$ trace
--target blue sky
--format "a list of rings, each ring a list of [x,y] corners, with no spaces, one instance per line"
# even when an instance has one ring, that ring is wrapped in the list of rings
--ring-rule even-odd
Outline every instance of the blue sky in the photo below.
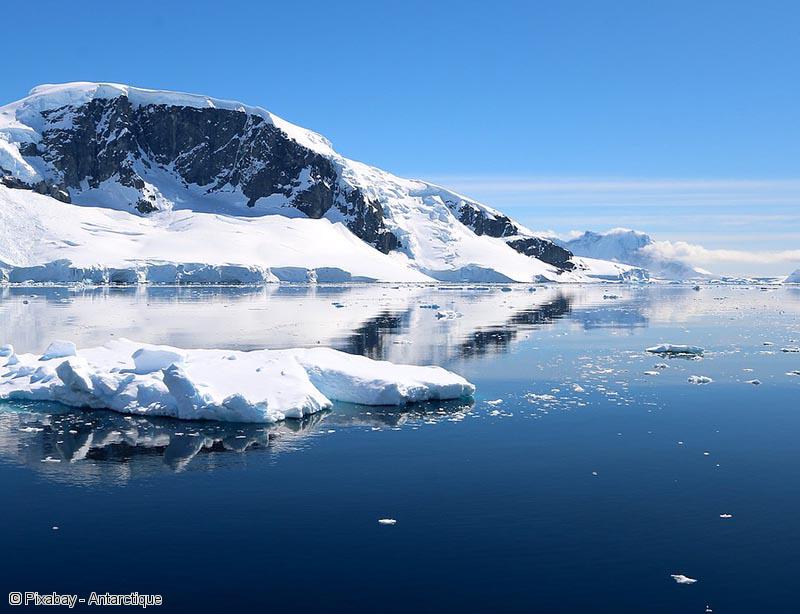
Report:
[[[795,2],[647,1],[413,2],[178,2],[162,1],[64,3],[41,0],[3,6],[1,102],[18,99],[37,83],[81,80],[122,82],[145,87],[190,91],[254,103],[329,137],[340,152],[401,174],[438,181],[507,211],[534,229],[560,232],[626,226],[648,231],[657,238],[705,246],[705,265],[712,270],[781,273],[800,266],[800,236],[800,4]],[[752,260],[731,250],[755,252]]]

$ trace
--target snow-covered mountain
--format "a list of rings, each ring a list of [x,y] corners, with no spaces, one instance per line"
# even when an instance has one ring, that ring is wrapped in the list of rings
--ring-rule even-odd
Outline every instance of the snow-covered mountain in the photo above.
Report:
[[[325,137],[287,122],[261,108],[196,95],[140,89],[118,84],[71,83],[36,87],[24,99],[0,108],[0,267],[12,281],[237,281],[280,279],[367,279],[389,281],[507,281],[615,279],[642,278],[644,273],[627,264],[576,257],[568,249],[534,233],[498,211],[431,183],[401,178],[337,154]]]
[[[602,233],[587,231],[580,235],[569,240],[553,240],[558,244],[576,255],[627,264],[647,270],[652,277],[670,280],[682,280],[707,277],[709,272],[677,260],[666,259],[659,255],[655,243],[651,237],[641,232],[623,228],[616,228]]]

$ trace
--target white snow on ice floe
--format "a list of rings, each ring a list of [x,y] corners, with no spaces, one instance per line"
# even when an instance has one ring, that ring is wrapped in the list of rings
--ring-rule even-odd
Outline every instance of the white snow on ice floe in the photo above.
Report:
[[[671,574],[671,578],[678,584],[693,584],[697,582],[697,580],[689,577],[682,574]]]
[[[398,522],[397,521],[396,519],[388,518],[382,518],[378,520],[378,523],[382,525],[394,525]]]
[[[713,382],[712,378],[706,376],[694,375],[689,376],[687,381],[692,384],[699,385],[709,384]]]
[[[677,344],[664,343],[652,347],[646,348],[647,352],[658,354],[673,355],[702,355],[704,352],[704,348],[698,346]]]
[[[328,348],[240,351],[205,349],[186,350],[119,339],[100,347],[76,350],[70,342],[54,342],[47,350],[52,354],[65,354],[59,359],[31,354],[13,354],[5,367],[0,368],[0,399],[20,399],[58,402],[69,406],[112,410],[127,414],[241,422],[269,423],[288,418],[299,418],[329,408],[334,401],[372,405],[400,405],[411,402],[454,399],[471,396],[476,388],[465,379],[440,367],[400,365],[349,354]]]

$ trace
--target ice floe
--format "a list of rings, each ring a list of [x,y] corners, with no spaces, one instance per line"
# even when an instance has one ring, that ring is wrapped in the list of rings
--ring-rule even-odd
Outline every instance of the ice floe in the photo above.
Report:
[[[371,405],[400,405],[411,402],[454,399],[472,396],[475,389],[467,380],[440,367],[400,365],[349,354],[328,348],[240,351],[205,349],[188,350],[118,339],[100,347],[77,350],[71,342],[53,342],[42,356],[34,354],[14,354],[0,372],[0,399],[14,399],[52,401],[75,407],[108,409],[127,414],[241,422],[269,423],[288,418],[300,418],[331,407],[333,401]]]
[[[704,348],[698,346],[678,344],[663,343],[652,347],[646,348],[647,352],[651,353],[669,355],[702,355],[704,352]]]
[[[682,574],[671,574],[671,578],[678,584],[693,584],[697,582],[697,580],[689,577]]]
[[[692,375],[688,377],[687,381],[692,384],[701,385],[712,383],[713,379],[707,376],[696,375]]]

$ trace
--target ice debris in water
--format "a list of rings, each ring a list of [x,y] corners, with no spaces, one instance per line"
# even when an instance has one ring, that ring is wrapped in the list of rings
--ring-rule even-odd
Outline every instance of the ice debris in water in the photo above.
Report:
[[[793,376],[800,376],[800,370],[794,370],[787,372],[786,375]]]
[[[757,379],[753,379],[751,380],[747,380],[745,383],[753,385],[757,385],[756,386],[761,384],[761,381]]]
[[[0,357],[8,357],[13,355],[14,353],[14,349],[12,345],[8,344],[0,346]]]
[[[378,520],[378,523],[382,525],[395,525],[397,522],[397,520],[392,518],[382,518]]]
[[[707,376],[693,375],[689,376],[687,381],[692,384],[696,384],[699,385],[708,384],[713,382],[712,378]]]
[[[781,348],[781,352],[788,353],[800,353],[800,347],[794,346],[791,346],[787,347]]]
[[[702,355],[704,352],[704,348],[698,346],[666,343],[664,344],[660,344],[652,347],[646,348],[647,352],[658,354],[673,355]]]
[[[693,584],[697,582],[697,580],[689,577],[682,574],[671,574],[671,578],[678,584]]]
[[[111,410],[126,414],[240,422],[270,423],[287,418],[300,418],[330,407],[333,401],[371,405],[400,405],[411,402],[454,399],[471,396],[476,388],[465,379],[440,367],[400,365],[353,355],[327,348],[241,351],[209,350],[186,350],[119,339],[101,347],[76,350],[71,342],[54,342],[42,357],[32,354],[15,355],[19,363],[0,368],[0,398],[58,402],[69,406]]]
[[[729,519],[733,517],[733,515],[728,513],[724,513],[719,516],[722,519]]]
[[[499,405],[503,403],[503,399],[496,399],[494,400],[488,400],[487,399],[486,404],[491,406],[495,406]]]
[[[644,371],[644,375],[651,376],[656,376],[660,374],[660,372],[656,370],[647,370],[649,371]]]
[[[451,320],[456,319],[462,317],[462,314],[459,312],[451,310],[441,310],[436,312],[436,318],[439,319]]]

